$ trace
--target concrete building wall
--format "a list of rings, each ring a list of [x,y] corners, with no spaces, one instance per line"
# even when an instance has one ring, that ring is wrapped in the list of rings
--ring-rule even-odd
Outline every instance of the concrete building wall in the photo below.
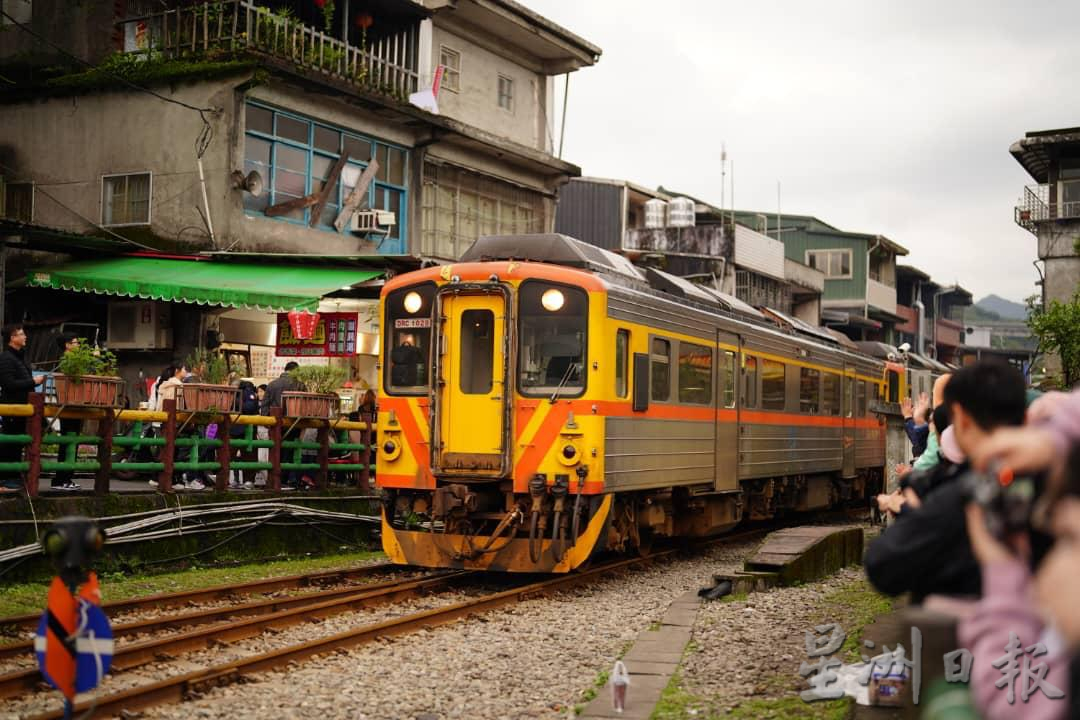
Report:
[[[548,104],[550,78],[530,70],[522,64],[490,50],[471,40],[467,32],[448,19],[437,16],[432,31],[431,67],[420,69],[430,77],[439,61],[441,47],[446,46],[460,54],[460,88],[455,92],[444,85],[439,96],[439,113],[544,152],[552,152],[551,131]],[[510,111],[498,105],[498,85],[500,74],[513,80],[513,102]]]

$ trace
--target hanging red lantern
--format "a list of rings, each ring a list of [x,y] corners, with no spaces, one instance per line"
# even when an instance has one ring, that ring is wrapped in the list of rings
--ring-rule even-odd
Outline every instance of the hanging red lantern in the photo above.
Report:
[[[288,318],[290,329],[294,339],[301,340],[308,340],[314,337],[318,321],[321,316],[317,313],[313,313],[306,310],[292,310],[288,312]]]
[[[325,5],[326,0],[314,0],[314,2],[315,6],[321,9],[323,9]]]
[[[362,13],[356,16],[355,21],[356,26],[365,31],[373,25],[374,21],[373,17],[367,13]]]

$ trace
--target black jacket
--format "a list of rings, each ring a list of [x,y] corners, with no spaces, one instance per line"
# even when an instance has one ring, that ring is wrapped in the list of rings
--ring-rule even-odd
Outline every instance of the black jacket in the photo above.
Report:
[[[881,592],[892,596],[910,592],[917,603],[930,594],[978,596],[981,592],[981,576],[979,566],[972,553],[966,529],[965,506],[969,500],[967,487],[954,476],[932,488],[922,499],[921,507],[903,511],[892,525],[870,544],[864,560],[868,580]]]
[[[261,414],[265,415],[269,414],[269,408],[283,405],[282,398],[282,393],[286,391],[292,391],[301,389],[299,384],[291,374],[285,373],[269,383],[260,408]]]
[[[23,350],[16,350],[9,346],[0,355],[0,397],[4,403],[23,404],[28,401],[28,395],[36,386],[31,369],[25,359]]]

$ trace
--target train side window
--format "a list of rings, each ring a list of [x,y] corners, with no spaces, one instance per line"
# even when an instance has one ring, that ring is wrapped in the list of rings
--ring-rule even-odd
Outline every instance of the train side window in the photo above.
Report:
[[[820,407],[820,371],[816,369],[805,367],[800,367],[800,412],[814,414],[818,414]]]
[[[670,360],[671,352],[670,341],[658,338],[653,338],[651,344],[650,367],[651,400],[656,401],[667,401],[670,397],[671,378],[670,369]]]
[[[680,403],[699,404],[709,405],[712,401],[712,348],[684,342],[679,342],[678,397]]]
[[[852,377],[848,376],[844,376],[843,381],[844,392],[843,393],[843,415],[846,417],[852,417],[853,407],[853,389],[854,381]]]
[[[889,370],[887,373],[888,393],[887,400],[892,403],[897,403],[900,399],[900,376],[898,372],[894,370]]]
[[[724,372],[723,405],[726,409],[735,407],[735,380],[737,367],[735,353],[731,351],[723,351],[723,368]]]
[[[763,359],[762,368],[762,408],[769,410],[785,410],[786,383],[786,365],[779,361]]]
[[[867,383],[863,381],[855,381],[855,387],[856,398],[855,407],[855,417],[862,417],[866,415],[867,403]]]
[[[830,372],[826,372],[823,379],[822,404],[822,414],[836,416],[840,415],[841,408],[840,387],[840,376]]]
[[[749,408],[757,407],[757,376],[758,372],[757,365],[757,358],[753,356],[744,356],[744,381],[743,406]]]
[[[615,353],[615,393],[617,397],[624,398],[627,396],[628,386],[628,362],[629,340],[629,331],[625,329],[619,329],[616,334]]]

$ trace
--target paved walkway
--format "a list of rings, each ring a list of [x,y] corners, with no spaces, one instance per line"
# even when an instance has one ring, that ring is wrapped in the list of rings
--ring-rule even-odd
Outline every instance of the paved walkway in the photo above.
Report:
[[[622,659],[630,675],[630,679],[624,712],[618,713],[613,708],[610,686],[605,686],[583,711],[579,718],[626,718],[631,720],[648,719],[652,713],[671,677],[677,669],[686,646],[690,641],[691,633],[701,602],[696,592],[689,592],[674,601],[663,618],[659,629],[642,631],[633,646]]]

